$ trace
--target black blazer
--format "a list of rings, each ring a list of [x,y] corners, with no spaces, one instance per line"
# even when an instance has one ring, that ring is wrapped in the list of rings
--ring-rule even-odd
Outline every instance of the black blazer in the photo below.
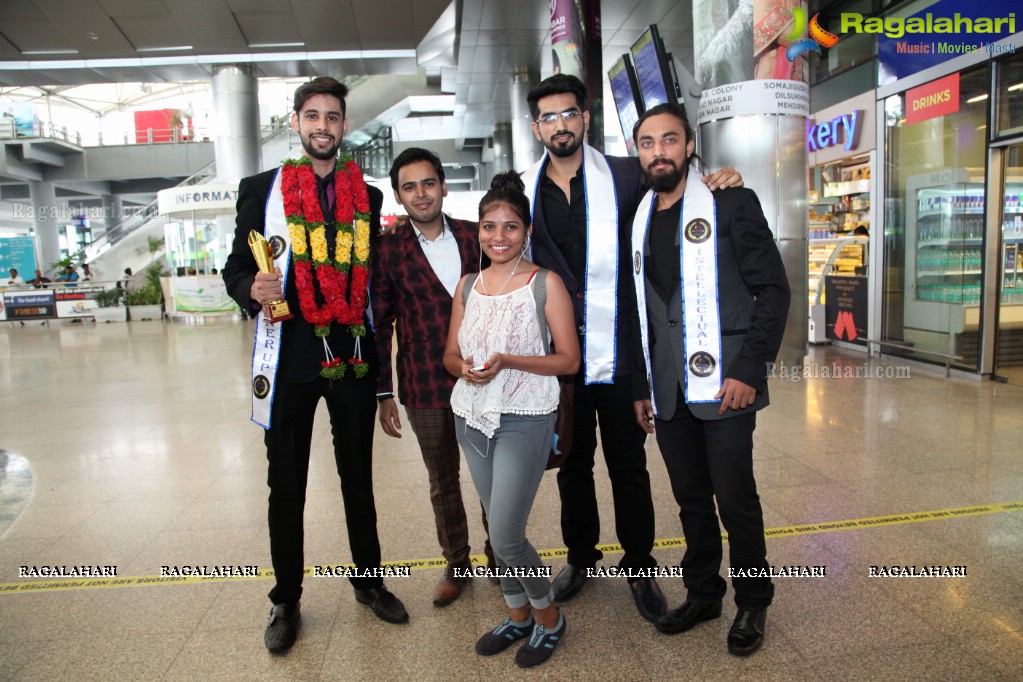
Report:
[[[723,377],[735,379],[758,389],[755,404],[742,410],[729,410],[723,415],[718,414],[720,402],[690,404],[689,408],[696,418],[705,420],[722,419],[761,409],[769,404],[767,389],[768,364],[774,361],[780,347],[790,304],[790,289],[780,254],[755,193],[746,188],[727,188],[714,193],[717,224],[717,258],[718,302],[721,331]],[[653,387],[659,419],[669,419],[675,413],[678,393],[685,380],[685,363],[683,349],[684,325],[681,320],[680,259],[672,258],[673,272],[670,300],[666,302],[661,291],[653,283],[647,269],[645,286]],[[638,364],[643,364],[641,344],[635,343],[635,349],[639,354]],[[648,243],[642,246],[645,258],[651,253]],[[675,249],[679,249],[679,235],[676,230]]]
[[[264,229],[265,209],[277,168],[241,180],[237,202],[236,231],[231,252],[225,264],[223,276],[229,294],[245,311],[257,316],[260,306],[250,298],[250,290],[258,268],[248,244],[249,231],[254,229],[262,233]],[[315,327],[303,318],[294,281],[294,268],[288,270],[285,297],[294,318],[282,323],[281,352],[277,376],[278,380],[293,383],[307,383],[317,379],[325,355],[321,338],[315,335]],[[345,362],[354,354],[354,340],[346,325],[333,323],[328,341],[333,354]],[[373,334],[367,323],[367,332],[360,342],[362,359],[369,364],[369,374],[363,380],[374,381],[378,371],[378,360]],[[372,186],[367,186],[371,209],[371,250],[380,230],[380,214],[383,198],[382,192]],[[354,379],[354,372],[348,370],[344,380]]]
[[[399,396],[403,406],[424,409],[442,409],[450,407],[450,397],[456,378],[447,372],[442,363],[450,322],[452,298],[437,276],[429,262],[411,224],[407,222],[393,233],[381,235],[373,251],[370,283],[380,370],[377,386],[377,393],[393,392],[392,361],[392,339],[397,328],[397,370]],[[447,223],[457,243],[461,261],[461,275],[478,272],[480,261],[478,227],[475,223],[448,218]]]
[[[637,158],[605,156],[612,173],[618,208],[618,250],[619,254],[617,290],[618,308],[616,336],[616,362],[614,383],[628,390],[628,397],[632,396],[630,352],[629,344],[632,329],[638,320],[631,266],[630,248],[632,224],[637,207],[645,193],[642,184],[641,168]],[[557,273],[562,278],[574,305],[576,327],[580,332],[580,347],[583,354],[580,374],[584,374],[585,360],[585,346],[583,339],[584,282],[577,281],[558,246],[554,241],[544,220],[542,202],[538,190],[536,204],[533,208],[532,254],[534,263]]]

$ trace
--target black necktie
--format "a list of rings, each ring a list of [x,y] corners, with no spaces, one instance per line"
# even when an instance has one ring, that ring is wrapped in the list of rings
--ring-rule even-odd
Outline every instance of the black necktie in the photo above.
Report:
[[[330,194],[327,189],[332,187],[333,177],[333,173],[323,178],[318,178],[317,183],[318,195],[324,217],[324,223],[329,224],[334,223],[332,212],[331,192]]]

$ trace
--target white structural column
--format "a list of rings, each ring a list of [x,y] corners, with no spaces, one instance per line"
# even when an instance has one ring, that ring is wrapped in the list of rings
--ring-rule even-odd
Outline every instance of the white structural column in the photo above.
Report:
[[[494,154],[493,171],[493,175],[513,169],[513,144],[511,126],[508,122],[499,122],[495,124],[493,136],[493,148]]]
[[[37,248],[37,266],[46,274],[51,264],[61,259],[60,247],[58,237],[62,224],[62,217],[69,221],[71,216],[63,216],[58,209],[55,192],[55,188],[52,182],[42,181],[29,181],[30,198],[33,210],[35,235]]]
[[[245,64],[215,66],[212,82],[214,105],[217,124],[215,151],[217,178],[220,182],[235,183],[245,177],[262,171],[259,123],[258,84],[251,65]]]
[[[101,234],[110,230],[119,224],[124,221],[123,208],[123,198],[119,195],[111,194],[102,196],[102,209],[103,221],[97,221],[97,225],[93,226],[93,237],[94,239]],[[97,230],[100,223],[102,228]]]
[[[531,117],[526,97],[534,82],[525,71],[520,71],[513,74],[510,89],[512,168],[521,172],[529,168],[539,159],[542,152],[542,147],[533,134],[531,128]]]

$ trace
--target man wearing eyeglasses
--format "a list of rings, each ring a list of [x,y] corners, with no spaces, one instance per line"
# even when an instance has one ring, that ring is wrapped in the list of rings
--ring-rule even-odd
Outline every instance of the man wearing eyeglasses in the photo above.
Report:
[[[629,247],[630,231],[636,209],[645,192],[637,158],[604,156],[584,143],[589,123],[586,86],[575,76],[557,74],[541,82],[527,94],[534,134],[547,150],[542,159],[522,175],[533,207],[533,261],[560,274],[572,298],[583,358],[573,394],[574,426],[572,451],[558,474],[563,538],[568,548],[568,563],[552,584],[557,601],[566,601],[578,593],[603,554],[595,547],[600,539],[600,525],[593,473],[598,424],[613,495],[617,536],[625,552],[618,568],[625,570],[639,613],[652,623],[667,611],[666,601],[653,577],[645,577],[658,563],[651,555],[654,539],[654,514],[644,445],[647,434],[635,422],[628,344],[636,312]],[[711,189],[743,184],[740,176],[729,167],[703,178]]]

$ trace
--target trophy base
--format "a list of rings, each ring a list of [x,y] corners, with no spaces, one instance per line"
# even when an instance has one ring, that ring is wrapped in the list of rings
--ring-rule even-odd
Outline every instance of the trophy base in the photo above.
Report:
[[[290,309],[286,301],[270,302],[264,305],[264,314],[268,321],[272,324],[292,319],[294,316],[290,311]]]

